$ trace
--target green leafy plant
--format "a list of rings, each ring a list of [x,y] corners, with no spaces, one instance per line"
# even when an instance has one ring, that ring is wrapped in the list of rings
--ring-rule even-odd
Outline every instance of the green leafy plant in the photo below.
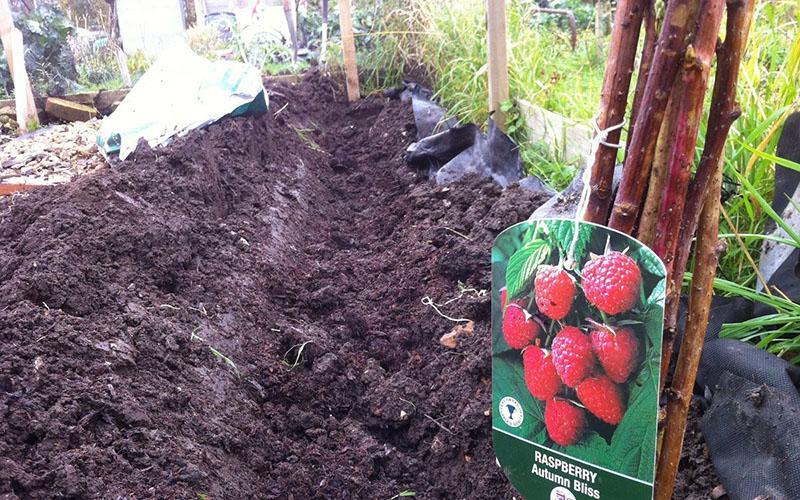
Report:
[[[192,51],[210,60],[217,60],[225,53],[231,51],[230,44],[223,40],[218,31],[212,26],[205,25],[201,26],[195,26],[191,27],[184,32],[184,38]]]
[[[77,66],[80,83],[88,86],[101,85],[107,82],[119,79],[119,73],[115,56],[112,50],[108,45],[90,55],[89,57],[83,58]]]
[[[47,94],[62,94],[76,87],[78,75],[73,54],[67,40],[74,30],[72,23],[58,8],[42,3],[29,13],[19,14],[14,21],[22,33],[25,46],[25,62],[32,85],[37,92]],[[0,52],[0,82],[9,92],[12,84],[5,57]]]
[[[128,54],[127,62],[128,68],[132,81],[135,83],[147,70],[151,66],[152,62],[143,51],[138,50],[129,55]]]

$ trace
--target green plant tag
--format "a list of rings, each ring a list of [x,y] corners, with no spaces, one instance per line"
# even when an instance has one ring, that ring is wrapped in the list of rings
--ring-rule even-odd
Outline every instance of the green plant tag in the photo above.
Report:
[[[655,468],[658,409],[658,392],[665,293],[665,269],[662,262],[648,247],[626,235],[599,225],[562,219],[546,219],[518,223],[499,235],[492,250],[493,295],[492,319],[493,405],[492,409],[493,439],[497,458],[507,477],[525,498],[559,500],[607,499],[652,499]]]

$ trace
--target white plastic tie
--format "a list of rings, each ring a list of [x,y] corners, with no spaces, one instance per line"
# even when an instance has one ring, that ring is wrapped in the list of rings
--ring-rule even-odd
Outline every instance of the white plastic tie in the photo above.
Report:
[[[607,142],[607,138],[610,133],[625,126],[625,119],[617,124],[601,130],[596,122],[600,115],[595,115],[591,121],[592,126],[595,132],[595,135],[592,141],[590,150],[582,176],[583,186],[581,195],[575,215],[575,222],[573,238],[569,249],[565,266],[570,269],[573,269],[575,264],[574,255],[575,248],[577,244],[579,232],[578,227],[579,223],[583,220],[588,203],[590,193],[591,167],[598,150],[601,145],[611,148],[619,149],[624,145],[620,143],[614,144]]]

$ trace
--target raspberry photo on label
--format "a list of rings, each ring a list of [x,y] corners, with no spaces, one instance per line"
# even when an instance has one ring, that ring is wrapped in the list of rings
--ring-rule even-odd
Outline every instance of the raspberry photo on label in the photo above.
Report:
[[[577,498],[621,498],[644,499],[652,497],[655,467],[658,401],[665,281],[665,266],[648,247],[624,234],[594,224],[558,219],[542,219],[516,224],[499,235],[492,250],[493,295],[492,299],[493,435],[498,460],[507,476],[526,498],[546,498],[559,487]],[[514,419],[508,418],[501,402],[513,401]]]

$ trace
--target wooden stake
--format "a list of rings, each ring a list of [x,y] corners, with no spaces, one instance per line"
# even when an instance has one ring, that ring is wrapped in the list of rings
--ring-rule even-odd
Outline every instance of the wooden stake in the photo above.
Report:
[[[339,5],[340,25],[343,49],[346,78],[346,85],[349,102],[357,101],[360,97],[360,92],[358,74],[356,59],[356,53],[352,23],[350,0],[340,0]]]
[[[601,109],[597,125],[601,131],[623,122],[635,60],[642,20],[648,0],[621,0],[617,6],[601,96]],[[584,219],[588,221],[603,224],[607,223],[612,197],[612,184],[618,149],[600,144],[597,150],[591,172],[590,187],[590,194]],[[609,133],[605,142],[615,144],[619,142],[621,135],[621,128]]]
[[[20,31],[14,27],[11,11],[7,0],[0,0],[0,38],[4,49],[9,70],[13,80],[15,89],[16,111],[17,123],[21,132],[26,132],[33,128],[37,128],[39,123],[34,99],[25,65],[23,37]]]
[[[509,88],[508,69],[505,0],[487,0],[488,65],[488,81],[489,111],[495,123],[502,131],[506,132],[506,118],[501,109],[501,103],[509,99]]]

